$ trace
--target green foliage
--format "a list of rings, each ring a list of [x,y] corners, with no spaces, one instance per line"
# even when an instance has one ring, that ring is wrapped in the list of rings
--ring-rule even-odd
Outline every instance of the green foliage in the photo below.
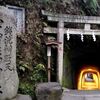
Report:
[[[43,3],[49,3],[53,1],[54,0],[42,0]]]
[[[86,11],[87,12],[89,13],[87,14],[93,15],[97,15],[98,9],[99,9],[99,5],[97,0],[80,0],[82,1],[82,5],[83,5]]]
[[[33,92],[34,88],[34,85],[30,84],[32,83],[25,82],[21,82],[19,85],[19,93],[24,94],[28,94],[32,96],[34,96],[34,90]]]
[[[96,12],[97,12],[97,8],[99,7],[97,0],[88,0],[88,2],[87,3],[91,10],[91,11]]]
[[[47,81],[46,69],[45,68],[43,64],[38,64],[37,66],[33,68],[33,71],[31,75],[30,80],[34,83],[42,82]]]
[[[28,73],[32,71],[32,70],[29,65],[28,63],[24,63],[24,61],[17,61],[17,68],[18,74],[20,78],[24,78]]]
[[[19,92],[19,93],[24,94],[28,94],[32,96],[33,97],[35,97],[35,92],[34,94],[36,84],[42,82],[46,82],[47,81],[47,77],[46,70],[43,64],[38,64],[35,68],[34,66],[33,70],[29,70],[29,74],[28,71],[25,72],[26,69],[23,68],[27,68],[26,63],[24,66],[24,64],[20,66],[22,68],[20,70],[26,75],[22,75],[25,76],[21,78],[21,74],[20,77]]]
[[[27,64],[20,63],[19,66],[19,70],[25,72],[27,68],[28,70],[29,68]]]

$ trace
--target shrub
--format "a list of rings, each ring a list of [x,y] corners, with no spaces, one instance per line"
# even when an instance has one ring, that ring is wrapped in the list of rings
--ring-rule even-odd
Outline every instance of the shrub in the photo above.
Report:
[[[35,90],[36,84],[42,82],[46,82],[47,80],[47,75],[46,70],[43,64],[39,64],[35,67],[34,67],[32,71],[30,70],[29,69],[29,73],[26,74],[25,71],[23,71],[24,75],[24,77],[18,76],[20,77],[19,92],[19,93],[23,94],[27,94],[33,97],[34,99],[35,95]],[[26,66],[25,67],[26,69]]]

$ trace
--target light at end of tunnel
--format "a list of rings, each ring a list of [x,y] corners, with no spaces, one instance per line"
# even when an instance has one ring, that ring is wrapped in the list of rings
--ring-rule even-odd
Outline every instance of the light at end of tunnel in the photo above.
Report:
[[[79,75],[78,82],[78,90],[96,90],[100,89],[100,75],[99,70],[95,69],[97,68],[89,67],[85,67],[85,68],[81,70]]]

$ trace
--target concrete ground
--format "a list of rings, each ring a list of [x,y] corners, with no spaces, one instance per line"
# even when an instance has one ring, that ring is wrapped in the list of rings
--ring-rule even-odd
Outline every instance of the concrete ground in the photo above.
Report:
[[[63,100],[100,100],[100,91],[98,90],[94,90],[90,91],[88,90],[84,91],[86,90],[81,91],[77,90],[66,90],[63,92],[62,99]]]
[[[11,100],[32,100],[32,99],[29,95],[25,95],[19,94],[16,96],[17,97]]]

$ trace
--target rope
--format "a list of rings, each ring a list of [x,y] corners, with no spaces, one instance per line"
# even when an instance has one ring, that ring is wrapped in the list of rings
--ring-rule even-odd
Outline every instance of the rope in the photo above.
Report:
[[[96,41],[96,37],[94,33],[94,31],[92,31],[92,35],[94,43]]]
[[[70,38],[69,28],[68,30],[67,28],[67,34],[66,32],[67,38],[68,41]]]

